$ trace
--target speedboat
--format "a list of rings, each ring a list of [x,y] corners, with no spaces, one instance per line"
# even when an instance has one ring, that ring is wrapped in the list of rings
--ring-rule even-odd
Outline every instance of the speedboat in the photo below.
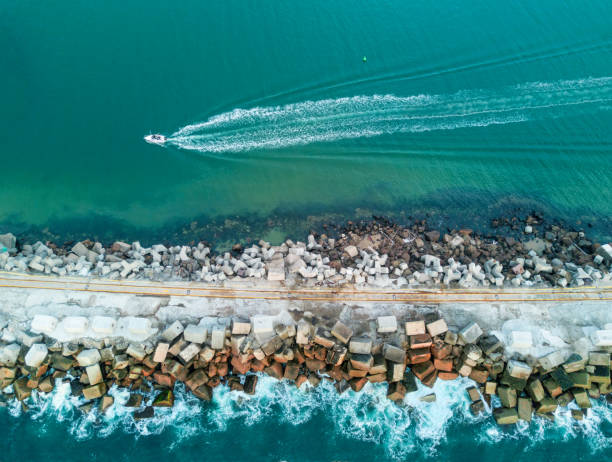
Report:
[[[150,134],[146,136],[145,135],[144,139],[147,143],[159,145],[164,145],[167,140],[167,139],[164,135],[158,134]]]

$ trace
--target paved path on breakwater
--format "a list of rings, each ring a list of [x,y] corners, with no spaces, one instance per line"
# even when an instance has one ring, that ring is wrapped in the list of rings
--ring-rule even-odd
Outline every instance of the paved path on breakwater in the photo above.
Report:
[[[533,302],[612,301],[612,284],[576,288],[490,289],[481,288],[469,289],[419,289],[359,288],[350,286],[336,287],[295,287],[263,280],[251,281],[228,281],[223,285],[210,285],[198,282],[134,280],[116,280],[82,277],[57,277],[19,273],[0,272],[0,288],[11,288],[32,289],[155,296],[172,296],[219,299],[268,300],[289,300],[337,302],[421,303],[425,304],[458,303]]]

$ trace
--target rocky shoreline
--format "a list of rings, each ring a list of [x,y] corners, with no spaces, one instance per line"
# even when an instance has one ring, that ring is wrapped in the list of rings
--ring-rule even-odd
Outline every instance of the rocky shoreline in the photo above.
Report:
[[[547,224],[538,216],[528,216],[524,221],[516,218],[495,220],[492,225],[501,232],[494,236],[479,235],[470,229],[449,230],[446,234],[429,228],[424,220],[409,226],[401,226],[382,219],[348,225],[334,233],[334,237],[323,234],[310,234],[304,242],[288,240],[277,246],[266,242],[234,245],[231,250],[215,254],[210,245],[202,242],[187,246],[159,244],[144,248],[139,242],[127,243],[118,241],[106,246],[99,242],[85,241],[60,245],[50,242],[24,243],[9,233],[0,235],[0,270],[64,276],[73,275],[117,279],[185,280],[221,284],[228,280],[261,280],[280,281],[289,285],[345,285],[389,287],[575,287],[612,281],[612,245],[592,242],[583,231],[573,231]]]
[[[81,411],[104,413],[114,402],[109,390],[113,385],[130,389],[130,397],[125,405],[134,408],[134,419],[152,418],[157,407],[173,407],[175,383],[182,382],[189,391],[202,400],[211,400],[216,386],[225,385],[235,392],[255,394],[260,374],[293,382],[296,387],[316,387],[323,379],[333,382],[338,394],[351,389],[357,393],[368,383],[387,383],[387,398],[401,404],[406,395],[417,390],[417,381],[431,389],[437,381],[468,377],[474,384],[465,390],[471,402],[470,409],[475,416],[490,409],[499,425],[513,424],[520,420],[530,421],[534,415],[553,420],[557,408],[581,421],[594,400],[605,400],[612,406],[611,372],[612,324],[601,326],[582,342],[589,350],[580,354],[563,349],[554,349],[539,357],[534,356],[534,341],[529,330],[510,332],[508,344],[492,333],[486,334],[476,321],[452,330],[435,310],[416,316],[407,311],[405,316],[380,316],[354,323],[316,316],[312,312],[295,310],[289,319],[263,315],[246,318],[203,318],[196,324],[177,321],[156,329],[147,317],[65,316],[61,318],[38,313],[17,332],[14,325],[3,327],[0,351],[0,404],[16,398],[25,410],[32,393],[51,393],[60,381],[70,384],[72,396],[82,398]],[[422,401],[434,401],[437,395],[432,391]],[[151,391],[156,395],[148,400]]]

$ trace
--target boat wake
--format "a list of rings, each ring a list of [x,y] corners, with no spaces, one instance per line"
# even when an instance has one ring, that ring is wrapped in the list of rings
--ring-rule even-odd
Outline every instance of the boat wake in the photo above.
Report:
[[[185,126],[169,137],[168,143],[182,149],[213,153],[234,152],[262,149],[275,149],[308,144],[379,136],[400,133],[414,133],[438,130],[447,130],[505,124],[576,115],[584,112],[608,111],[612,100],[612,77],[550,82],[533,82],[497,90],[468,90],[446,95],[422,95],[406,96],[384,95],[357,96],[295,103],[282,106],[256,107],[249,109],[237,109],[214,116],[203,122]]]

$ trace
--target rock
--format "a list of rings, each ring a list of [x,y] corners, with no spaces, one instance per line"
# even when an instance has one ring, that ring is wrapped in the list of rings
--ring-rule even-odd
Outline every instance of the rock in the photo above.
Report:
[[[370,354],[372,347],[372,339],[365,337],[361,337],[359,338],[352,338],[349,343],[349,352],[356,354]]]
[[[397,328],[397,321],[395,316],[383,316],[377,318],[377,333],[391,333],[396,332]]]
[[[48,350],[46,345],[41,343],[34,343],[30,348],[25,356],[25,364],[29,367],[38,368],[46,358],[48,354]]]
[[[425,395],[420,398],[420,401],[429,403],[434,402],[436,401],[436,397],[435,393],[431,393],[426,395]]]
[[[83,395],[86,400],[90,400],[98,398],[102,396],[106,393],[107,389],[106,384],[103,382],[87,387],[82,390]]]
[[[518,413],[516,409],[498,408],[493,411],[493,415],[498,425],[505,425],[514,424],[518,422]]]
[[[152,404],[153,407],[172,407],[174,403],[174,395],[172,390],[163,390],[157,395]]]
[[[353,334],[353,330],[341,322],[341,321],[337,321],[330,333],[341,342],[347,344],[352,336]]]
[[[180,335],[183,333],[184,329],[183,325],[177,320],[164,330],[161,335],[163,339],[170,343]]]
[[[184,339],[188,342],[197,344],[201,344],[205,343],[207,335],[207,330],[205,326],[200,325],[196,325],[190,324],[185,329],[183,333]]]
[[[482,329],[480,327],[477,323],[473,322],[467,326],[458,333],[460,339],[467,344],[476,343],[483,333]]]
[[[48,335],[52,333],[55,329],[57,327],[58,321],[54,316],[36,314],[32,320],[31,325],[31,331],[35,333],[43,333]]]
[[[153,418],[155,412],[153,407],[152,406],[148,406],[143,409],[144,410],[134,411],[133,416],[134,420],[142,420],[146,419]]]

